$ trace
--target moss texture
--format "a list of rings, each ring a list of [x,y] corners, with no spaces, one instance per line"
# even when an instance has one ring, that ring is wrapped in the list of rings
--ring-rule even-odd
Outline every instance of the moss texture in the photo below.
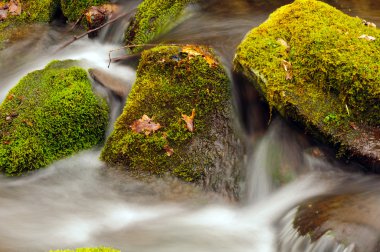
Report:
[[[222,117],[227,122],[225,111],[229,107],[230,91],[229,80],[222,66],[217,63],[210,65],[206,60],[214,59],[214,55],[206,47],[192,47],[186,46],[187,50],[181,47],[160,46],[143,52],[137,73],[137,79],[129,96],[123,112],[116,122],[115,129],[107,141],[102,153],[101,158],[110,164],[128,166],[131,171],[160,175],[168,172],[186,181],[196,181],[204,175],[205,167],[209,167],[215,161],[212,146],[214,141],[220,140],[221,135],[215,134],[219,130],[227,130],[216,122],[216,117]],[[152,118],[154,122],[161,125],[160,129],[148,135],[134,132],[130,127],[136,120],[141,118],[144,114]],[[188,129],[182,115],[191,115],[193,108],[195,112],[194,122],[195,128],[192,133]],[[190,48],[194,48],[203,54],[195,56]],[[167,152],[167,148],[172,148],[174,152],[170,157]]]
[[[25,76],[20,81],[9,93],[7,97],[0,107],[0,170],[8,176],[14,176],[46,166],[54,161],[68,156],[83,149],[90,148],[103,141],[108,118],[108,107],[104,99],[95,96],[91,89],[91,84],[88,79],[86,71],[78,67],[70,66],[75,63],[71,61],[52,61],[45,69],[32,72]]]
[[[61,0],[61,8],[64,15],[68,20],[72,22],[78,20],[79,18],[89,7],[99,5],[110,2],[107,0]]]
[[[342,147],[350,145],[360,138],[357,128],[380,125],[380,33],[377,29],[365,26],[359,18],[353,18],[326,4],[315,0],[297,0],[293,3],[282,7],[272,13],[266,22],[249,32],[238,48],[234,61],[235,71],[241,72],[250,79],[270,104],[284,116],[296,120],[328,137],[335,143],[339,143]],[[373,36],[377,40],[360,39],[361,35]]]
[[[128,45],[135,45],[148,43],[161,34],[166,32],[172,28],[183,14],[185,7],[189,4],[197,0],[144,0],[138,7],[135,15],[132,19],[125,33],[125,43]],[[143,47],[137,47],[131,50],[135,52],[139,51]]]
[[[118,250],[110,248],[105,248],[101,247],[103,248],[80,248],[73,250],[52,250],[49,252],[120,252],[120,250]]]

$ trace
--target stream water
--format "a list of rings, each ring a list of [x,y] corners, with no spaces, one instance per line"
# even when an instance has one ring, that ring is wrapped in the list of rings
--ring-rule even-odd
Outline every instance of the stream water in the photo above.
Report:
[[[88,150],[58,162],[25,177],[15,178],[0,177],[0,251],[15,252],[84,247],[107,246],[130,252],[158,251],[232,251],[236,252],[245,251],[358,251],[353,244],[338,245],[332,238],[324,238],[313,244],[307,238],[298,236],[292,225],[297,205],[314,196],[346,193],[347,185],[355,186],[356,192],[380,195],[376,190],[380,183],[375,175],[366,175],[359,172],[359,165],[342,163],[329,154],[329,150],[319,153],[325,146],[320,146],[280,118],[274,118],[265,132],[253,132],[246,138],[253,139],[249,145],[251,153],[247,160],[247,174],[240,203],[232,202],[216,194],[171,178],[151,179],[147,181],[136,181],[123,171],[108,168],[98,160],[100,149]],[[30,71],[43,68],[51,59],[82,59],[86,67],[99,68],[131,84],[135,78],[134,64],[113,64],[108,68],[108,51],[119,47],[125,22],[119,22],[101,33],[99,40],[82,39],[56,53],[57,48],[74,35],[67,32],[67,27],[60,25],[37,25],[27,39],[17,43],[0,52],[0,102],[4,99],[8,91],[23,76]],[[229,70],[236,47],[249,30],[263,22],[274,9],[290,1],[214,0],[189,9],[186,20],[155,42],[196,43],[213,46]],[[354,16],[359,16],[380,26],[380,3],[376,0],[332,0],[328,2]],[[279,168],[291,171],[293,182],[276,181],[270,174]],[[112,104],[112,121],[117,117],[123,104],[109,97]],[[139,1],[120,1],[126,11],[136,6]]]

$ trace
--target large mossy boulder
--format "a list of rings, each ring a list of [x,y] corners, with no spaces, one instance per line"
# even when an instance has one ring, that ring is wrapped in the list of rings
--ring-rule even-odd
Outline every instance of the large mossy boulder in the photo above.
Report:
[[[91,84],[88,79],[86,71],[78,67],[72,66],[73,61],[53,61],[45,69],[32,72],[22,78],[16,86],[9,91],[8,95],[0,107],[0,170],[7,175],[11,176],[20,175],[26,172],[46,166],[54,161],[68,156],[84,149],[90,148],[103,141],[108,120],[108,106],[105,100],[95,95],[92,90]]]
[[[161,46],[143,52],[137,72],[137,79],[129,95],[123,112],[116,122],[114,131],[107,141],[101,155],[103,160],[112,165],[126,166],[132,173],[138,176],[170,174],[189,182],[195,181],[205,183],[206,187],[236,198],[239,191],[238,183],[240,170],[243,160],[243,147],[237,135],[232,113],[230,81],[223,67],[215,57],[211,50],[205,47],[195,46]]]
[[[143,45],[150,42],[158,36],[168,31],[176,25],[181,16],[183,16],[185,8],[191,3],[197,0],[144,0],[138,7],[136,12],[125,32],[125,45]],[[143,47],[141,46],[131,48],[131,52],[139,52]]]
[[[324,3],[314,0],[297,0],[293,3],[282,7],[271,14],[268,20],[258,27],[249,32],[237,50],[234,62],[235,71],[242,74],[249,79],[270,105],[285,117],[296,121],[305,126],[321,139],[329,141],[340,148],[340,153],[348,153],[364,163],[373,169],[380,169],[380,150],[379,146],[380,132],[380,33],[378,29],[364,25],[361,19],[348,16],[340,11]]]

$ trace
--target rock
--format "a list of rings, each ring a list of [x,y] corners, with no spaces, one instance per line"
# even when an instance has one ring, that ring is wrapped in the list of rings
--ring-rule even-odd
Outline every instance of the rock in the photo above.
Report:
[[[208,188],[224,194],[234,199],[238,198],[240,173],[244,158],[244,148],[236,132],[232,113],[231,94],[229,79],[223,67],[208,47],[190,46],[181,47],[173,46],[161,46],[143,52],[137,72],[137,79],[129,95],[123,112],[115,124],[115,129],[107,141],[100,158],[110,165],[123,166],[128,168],[135,176],[156,175],[163,175],[168,173],[185,181],[202,183]],[[189,129],[188,123],[193,123],[193,133]]]
[[[308,236],[313,243],[320,241],[324,237],[328,236],[338,244],[345,247],[354,244],[355,252],[373,252],[378,251],[380,240],[379,236],[380,230],[380,221],[378,217],[380,198],[378,192],[366,192],[344,193],[318,197],[307,201],[299,207],[293,224],[299,235],[304,236]]]
[[[249,32],[237,50],[234,62],[234,70],[248,78],[269,104],[283,116],[304,126],[318,138],[339,148],[339,154],[356,159],[375,171],[380,172],[380,136],[379,132],[380,120],[380,69],[378,65],[380,61],[380,44],[379,39],[363,39],[359,37],[364,34],[371,38],[379,38],[380,33],[378,29],[363,25],[362,19],[350,17],[325,3],[313,0],[297,0],[292,4],[284,6],[272,13],[266,22]]]
[[[160,35],[168,31],[178,24],[179,20],[184,13],[185,8],[191,3],[197,0],[164,0],[160,1],[154,0],[144,0],[138,7],[135,15],[130,21],[130,23],[125,32],[125,45],[142,45],[148,43]],[[132,52],[139,52],[144,47],[139,46],[131,49]]]
[[[105,87],[111,90],[113,93],[122,98],[126,98],[129,93],[131,89],[131,84],[126,82],[126,81],[114,76],[109,73],[108,73],[103,70],[95,68],[96,69],[90,69],[89,72],[91,76],[94,80],[98,82]]]
[[[104,99],[100,98],[93,93],[85,70],[74,66],[72,61],[53,61],[43,69],[32,72],[25,76],[9,93],[7,97],[0,107],[0,165],[0,170],[7,175],[16,176],[46,166],[54,161],[68,156],[84,149],[90,148],[103,141],[108,120],[108,107]]]
[[[87,28],[89,30],[95,29],[100,27],[101,26],[106,23],[106,22],[111,16],[115,11],[117,9],[116,5],[106,4],[99,6],[93,6],[88,9],[85,13]],[[96,37],[98,33],[98,30],[88,34],[89,37],[92,38]]]
[[[74,0],[60,0],[62,11],[64,15],[68,20],[68,21],[73,22],[77,21],[81,16],[85,14],[86,10],[92,6],[99,6],[101,5],[110,2],[107,0],[80,0],[82,1]]]

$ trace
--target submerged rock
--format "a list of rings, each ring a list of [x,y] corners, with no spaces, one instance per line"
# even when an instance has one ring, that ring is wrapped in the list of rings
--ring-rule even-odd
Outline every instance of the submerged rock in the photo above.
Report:
[[[103,140],[108,120],[108,107],[105,100],[95,95],[91,89],[91,84],[87,77],[86,71],[73,65],[73,61],[53,61],[43,69],[32,72],[27,75],[12,89],[0,107],[0,170],[7,175],[11,176],[20,175],[26,172],[44,167],[54,161],[68,156],[81,150],[92,147]]]
[[[266,22],[249,32],[238,48],[234,62],[235,71],[240,73],[247,77],[267,101],[271,107],[276,109],[281,115],[302,124],[319,138],[329,142],[339,147],[340,154],[344,153],[352,156],[376,171],[380,171],[380,70],[379,66],[380,58],[380,32],[376,28],[364,25],[361,19],[351,17],[324,3],[313,0],[297,0],[292,4],[284,6],[272,13]]]
[[[168,31],[176,25],[183,14],[186,7],[191,3],[197,0],[144,0],[138,7],[136,12],[125,32],[125,45],[142,45],[148,43],[160,35]],[[139,46],[131,49],[132,52],[139,52],[143,47]]]
[[[207,187],[236,198],[239,192],[238,186],[240,171],[243,161],[244,149],[239,138],[236,134],[232,111],[230,83],[226,72],[209,48],[189,45],[184,47],[172,46],[161,46],[143,52],[137,73],[137,79],[128,98],[122,114],[116,122],[115,129],[107,141],[100,158],[112,165],[126,166],[135,176],[171,174],[186,181],[203,182]]]

